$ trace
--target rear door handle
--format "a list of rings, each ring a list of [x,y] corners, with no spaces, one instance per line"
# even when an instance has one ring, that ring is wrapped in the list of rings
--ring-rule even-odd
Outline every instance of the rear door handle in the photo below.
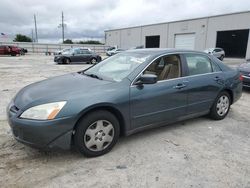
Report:
[[[218,84],[223,85],[225,83],[224,79],[218,76],[214,77],[214,79]]]

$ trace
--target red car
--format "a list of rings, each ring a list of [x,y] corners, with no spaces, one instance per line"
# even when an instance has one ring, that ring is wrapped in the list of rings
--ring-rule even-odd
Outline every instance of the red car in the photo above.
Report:
[[[20,48],[19,48],[15,46],[0,46],[0,55],[9,55],[13,56],[20,55]]]

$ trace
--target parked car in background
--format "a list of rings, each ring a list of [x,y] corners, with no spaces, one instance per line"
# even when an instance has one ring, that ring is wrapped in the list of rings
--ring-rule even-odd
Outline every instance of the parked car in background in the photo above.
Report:
[[[106,55],[109,56],[111,56],[117,54],[121,52],[122,52],[126,51],[123,49],[117,48],[119,49],[115,49],[108,51],[106,51]]]
[[[211,48],[207,49],[203,52],[205,52],[212,55],[216,57],[222,61],[223,61],[223,60],[225,56],[225,51],[221,48]]]
[[[93,51],[89,48],[85,47],[79,47],[80,49],[84,49],[89,51]]]
[[[101,56],[100,56],[94,52],[87,49],[81,48],[73,48],[68,51],[64,52],[60,55],[54,57],[54,62],[56,62],[59,64],[69,64],[73,62],[81,63],[83,62],[87,63],[96,64],[96,63],[102,61]]]
[[[20,55],[20,48],[19,48],[15,46],[11,46],[3,45],[4,46],[0,46],[0,55],[9,55],[13,56]]]
[[[52,54],[56,55],[60,55],[65,52],[67,52],[71,50],[71,48],[64,48],[64,49],[56,51]]]
[[[27,49],[23,48],[19,48],[20,50],[20,55],[24,55],[29,51]]]
[[[116,50],[117,48],[117,46],[115,46],[107,48],[106,53],[107,56],[110,56],[110,52]]]
[[[144,45],[140,45],[140,46],[131,47],[130,50],[135,49],[143,49],[144,47]]]
[[[208,114],[212,119],[221,120],[225,118],[230,110],[230,106],[242,96],[242,83],[240,73],[236,70],[230,68],[213,56],[201,52],[170,49],[138,49],[124,52],[108,58],[86,70],[55,77],[29,85],[20,90],[7,108],[8,120],[14,136],[18,141],[34,147],[45,148],[61,147],[68,150],[72,144],[82,153],[89,157],[99,156],[109,152],[116,143],[120,135],[129,135],[146,129],[165,125],[175,122]]]
[[[56,55],[61,55],[70,51],[72,48],[64,48],[64,49],[56,51],[52,54]],[[83,47],[79,47],[79,49],[82,49],[91,51],[91,49],[89,48]]]
[[[243,83],[243,87],[250,88],[250,59],[247,60],[247,61],[239,66],[238,69],[242,75]]]

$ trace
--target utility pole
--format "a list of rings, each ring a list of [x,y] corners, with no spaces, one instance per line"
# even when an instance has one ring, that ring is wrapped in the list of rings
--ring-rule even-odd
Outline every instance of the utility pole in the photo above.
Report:
[[[62,11],[62,43],[64,43],[64,16]]]
[[[35,41],[36,42],[38,42],[37,27],[36,19],[36,15],[34,13],[34,17],[35,29],[35,38],[36,36]]]
[[[59,24],[58,28],[62,28],[62,43],[64,43],[64,29],[65,31],[66,24],[64,24],[64,16],[62,11],[61,24]]]
[[[32,42],[34,42],[34,38],[33,29],[31,29],[32,38]]]

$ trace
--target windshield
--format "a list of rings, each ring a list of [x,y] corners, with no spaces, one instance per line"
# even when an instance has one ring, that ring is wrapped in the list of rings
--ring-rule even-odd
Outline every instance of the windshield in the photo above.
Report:
[[[131,73],[141,64],[147,60],[145,59],[149,58],[149,54],[136,53],[121,53],[104,60],[100,63],[96,65],[85,71],[84,70],[84,74],[89,75],[95,75],[99,77],[100,78],[119,82],[120,81],[126,77]]]
[[[62,54],[70,54],[74,52],[74,49],[67,49],[63,50]]]

